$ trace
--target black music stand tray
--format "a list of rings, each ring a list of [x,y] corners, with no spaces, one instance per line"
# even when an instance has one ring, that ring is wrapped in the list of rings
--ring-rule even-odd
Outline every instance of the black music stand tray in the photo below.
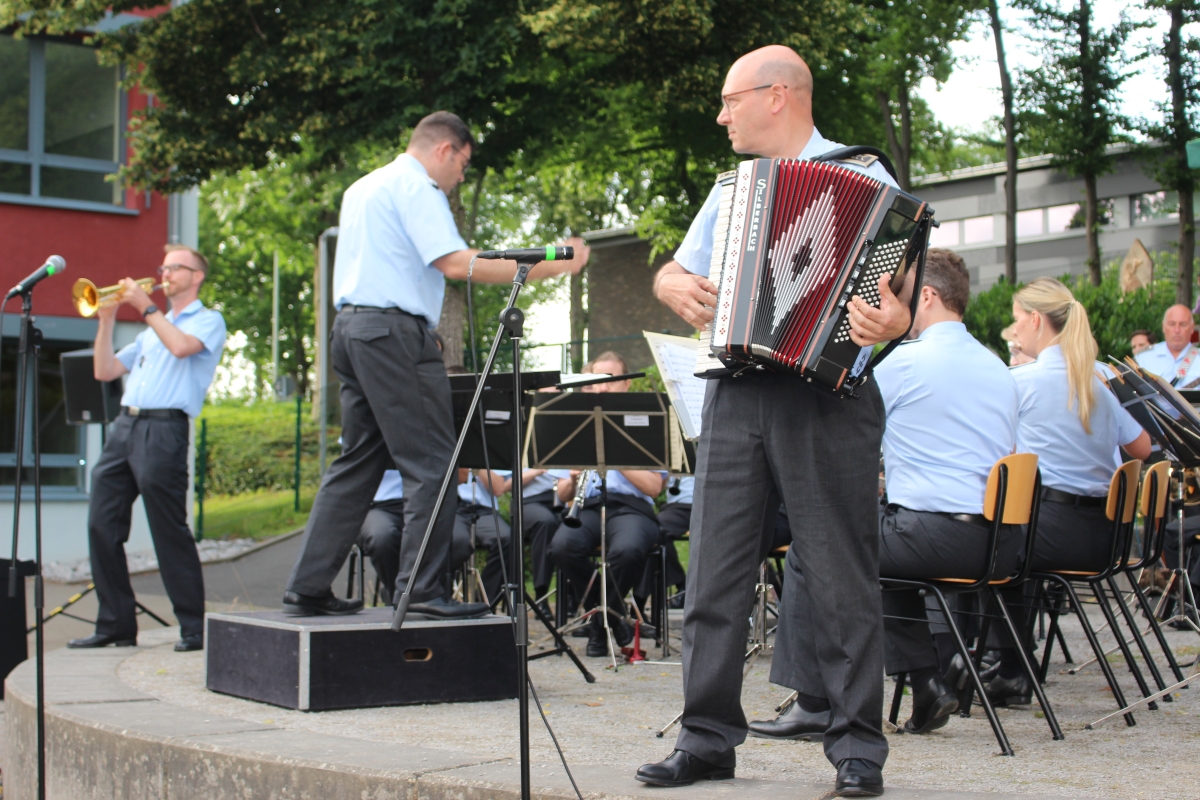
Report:
[[[523,461],[531,469],[595,469],[601,477],[601,543],[600,566],[601,595],[600,604],[611,665],[616,670],[616,650],[609,622],[606,523],[606,473],[608,469],[628,469],[672,471],[672,453],[677,463],[685,458],[677,421],[665,395],[660,393],[572,393],[553,395],[535,395],[526,432]]]

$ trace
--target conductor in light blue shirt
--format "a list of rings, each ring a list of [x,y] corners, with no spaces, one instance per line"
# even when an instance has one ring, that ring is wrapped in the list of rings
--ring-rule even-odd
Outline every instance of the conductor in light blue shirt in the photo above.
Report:
[[[117,304],[100,308],[97,314],[99,324],[94,345],[94,373],[97,380],[108,382],[126,376],[120,416],[110,427],[103,453],[92,471],[88,526],[91,566],[99,604],[95,635],[69,641],[70,648],[135,645],[137,633],[136,606],[123,548],[129,534],[133,502],[142,497],[163,582],[182,632],[176,651],[200,650],[203,646],[204,585],[198,554],[187,520],[188,456],[190,420],[198,415],[222,354],[227,331],[221,313],[205,308],[197,296],[209,270],[205,256],[185,245],[169,245],[158,272],[171,309],[165,313],[133,279],[123,279],[121,301],[137,310],[149,326],[130,344],[114,354],[113,337]]]
[[[405,529],[414,535],[403,537],[393,596],[398,598],[411,584],[409,616],[416,619],[465,617],[487,614],[487,605],[456,603],[445,597],[442,578],[450,547],[456,504],[443,502],[418,574],[412,571],[453,452],[455,437],[449,382],[442,354],[431,331],[440,320],[446,278],[465,279],[474,253],[459,234],[446,196],[463,180],[476,144],[469,128],[456,115],[439,110],[416,124],[405,154],[353,183],[343,195],[332,294],[337,313],[330,344],[331,363],[340,382],[344,450],[323,476],[284,597],[283,612],[296,616],[353,614],[361,609],[362,601],[335,598],[331,585],[357,536],[385,470],[397,469],[403,479]],[[516,273],[515,261],[482,260],[474,267],[474,281],[507,284]],[[587,260],[588,247],[575,240],[576,259],[539,263],[530,276],[536,278],[577,272]]]

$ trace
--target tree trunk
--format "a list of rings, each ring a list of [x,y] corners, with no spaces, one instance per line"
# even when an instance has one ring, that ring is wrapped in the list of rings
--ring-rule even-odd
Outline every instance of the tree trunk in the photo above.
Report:
[[[1007,68],[1000,15],[997,0],[990,0],[989,7],[990,20],[996,47],[1004,110],[1003,121],[1005,136],[1006,169],[1005,190],[1006,210],[1005,233],[1006,252],[1005,263],[1005,277],[1011,286],[1017,283],[1017,247],[1016,226],[1017,204],[1017,150],[1015,138],[1014,97],[1010,74]]]
[[[584,292],[586,267],[578,273],[570,276],[570,337],[572,341],[570,348],[570,361],[572,371],[578,373],[582,368],[584,362],[582,341],[584,337],[587,321],[584,305]]]
[[[1087,265],[1091,282],[1094,286],[1099,286],[1102,278],[1100,254],[1098,243],[1099,228],[1098,215],[1097,180],[1095,173],[1086,173],[1084,179],[1086,196],[1085,207],[1085,222],[1087,249]]]
[[[876,99],[880,109],[882,119],[887,137],[888,147],[898,174],[898,182],[901,188],[908,192],[909,188],[906,154],[896,131],[892,113],[892,107],[890,98],[886,92],[879,89],[876,93]]]
[[[446,284],[441,315],[437,329],[442,338],[444,346],[444,360],[447,367],[455,366],[459,367],[464,366],[464,357],[465,341],[464,332],[466,324],[466,284],[455,281]]]
[[[898,181],[904,191],[911,191],[912,118],[908,74],[904,73],[898,87],[898,102],[901,121],[901,138],[902,162],[895,165],[899,174]]]
[[[1186,143],[1192,133],[1187,115],[1181,28],[1184,24],[1183,0],[1177,0],[1168,7],[1171,22],[1166,42],[1165,53],[1168,64],[1168,81],[1171,90],[1170,157],[1174,163],[1170,171],[1175,179],[1179,200],[1179,257],[1176,302],[1191,308],[1193,299],[1195,228],[1193,195],[1195,182],[1187,162]]]

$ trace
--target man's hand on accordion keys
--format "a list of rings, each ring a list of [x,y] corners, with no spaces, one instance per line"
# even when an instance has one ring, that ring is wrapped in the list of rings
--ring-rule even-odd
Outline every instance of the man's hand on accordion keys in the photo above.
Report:
[[[851,340],[859,346],[872,346],[881,342],[890,341],[904,336],[911,326],[911,316],[909,308],[901,302],[892,291],[890,285],[891,275],[885,274],[880,276],[878,286],[880,301],[879,308],[875,308],[857,295],[853,296],[847,306],[851,328]]]
[[[654,287],[656,297],[689,324],[700,330],[713,319],[717,288],[709,279],[689,272],[677,263],[672,261],[667,263],[659,272]]]

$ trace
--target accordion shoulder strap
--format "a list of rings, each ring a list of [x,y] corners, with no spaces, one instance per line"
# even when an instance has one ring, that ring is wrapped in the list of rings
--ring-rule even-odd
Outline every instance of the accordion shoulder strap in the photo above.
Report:
[[[877,162],[881,164],[893,178],[898,182],[896,170],[889,157],[879,149],[867,146],[850,146],[836,149],[815,157],[811,161],[826,162],[845,162],[865,168]]]

